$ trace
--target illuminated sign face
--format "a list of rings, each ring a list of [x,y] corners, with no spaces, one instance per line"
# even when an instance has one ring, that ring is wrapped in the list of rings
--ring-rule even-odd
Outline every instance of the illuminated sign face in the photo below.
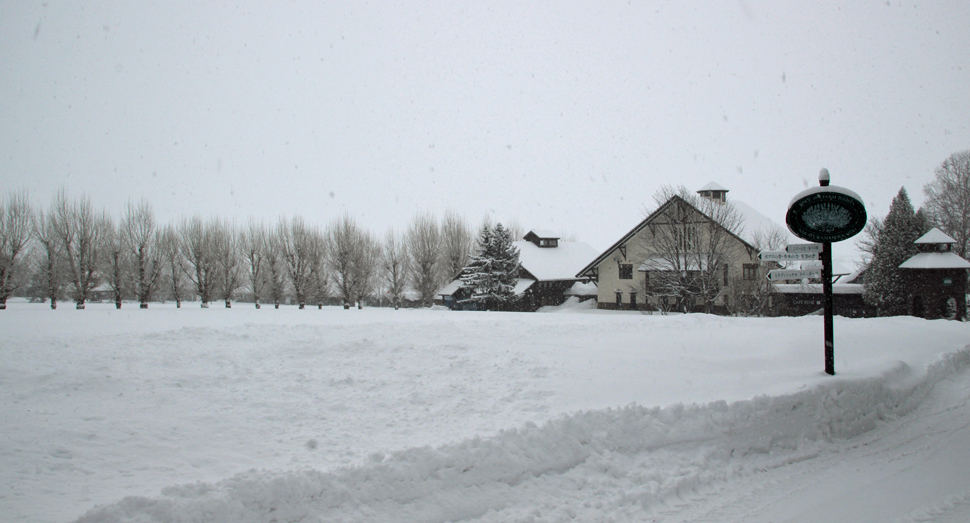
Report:
[[[790,204],[786,218],[786,222],[791,232],[800,238],[817,243],[844,241],[862,231],[867,221],[867,215],[863,204],[856,194],[836,186],[827,186],[810,189],[797,195]]]

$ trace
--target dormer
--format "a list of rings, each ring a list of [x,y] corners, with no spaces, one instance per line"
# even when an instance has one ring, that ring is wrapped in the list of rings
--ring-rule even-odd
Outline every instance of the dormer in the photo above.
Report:
[[[558,243],[560,236],[552,231],[546,230],[532,229],[523,238],[524,240],[532,243],[541,248],[554,248],[558,247]]]
[[[714,182],[711,182],[696,192],[702,197],[717,202],[722,203],[726,203],[726,193],[730,190]]]

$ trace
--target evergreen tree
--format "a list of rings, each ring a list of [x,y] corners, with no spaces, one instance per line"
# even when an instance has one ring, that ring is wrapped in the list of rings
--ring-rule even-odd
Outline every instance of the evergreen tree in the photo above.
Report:
[[[511,308],[516,299],[514,291],[520,269],[518,249],[514,245],[510,232],[498,223],[493,231],[486,223],[478,235],[478,253],[465,268],[460,275],[463,286],[471,290],[470,301],[477,303],[481,310],[503,310]]]
[[[458,279],[462,281],[463,287],[470,289],[472,293],[471,300],[481,302],[479,289],[489,288],[489,277],[491,265],[491,257],[494,252],[493,243],[493,234],[491,228],[488,224],[483,224],[478,236],[476,248],[476,253],[458,275]]]
[[[864,298],[865,302],[879,308],[882,314],[893,315],[902,315],[908,312],[910,289],[908,289],[899,265],[918,252],[913,242],[928,230],[928,223],[923,212],[915,213],[905,189],[901,188],[898,194],[892,201],[888,215],[879,224],[871,250],[872,257],[866,271]]]
[[[497,223],[495,230],[494,247],[496,254],[493,270],[495,277],[495,284],[493,294],[497,303],[497,308],[501,310],[509,309],[513,306],[516,299],[514,291],[520,271],[519,251],[513,244],[514,239],[512,230],[503,228],[502,223]]]

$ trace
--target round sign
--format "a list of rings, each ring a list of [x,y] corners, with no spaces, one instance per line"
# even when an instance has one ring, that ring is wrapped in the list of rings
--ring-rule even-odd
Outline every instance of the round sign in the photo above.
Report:
[[[862,231],[867,221],[867,215],[860,197],[850,190],[835,186],[821,186],[811,188],[796,195],[791,202],[786,217],[786,223],[793,234],[802,239],[818,243],[843,241]]]

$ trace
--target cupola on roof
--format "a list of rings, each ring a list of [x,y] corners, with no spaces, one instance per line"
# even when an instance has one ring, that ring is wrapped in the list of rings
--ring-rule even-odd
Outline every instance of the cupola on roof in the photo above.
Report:
[[[702,197],[716,202],[725,203],[726,201],[726,194],[728,189],[714,182],[710,182],[699,190],[696,192]]]
[[[939,229],[934,227],[934,228],[913,242],[919,244],[955,244],[956,240],[946,234]]]
[[[696,192],[719,191],[727,192],[730,190],[725,187],[715,182],[711,182],[706,185]]]

